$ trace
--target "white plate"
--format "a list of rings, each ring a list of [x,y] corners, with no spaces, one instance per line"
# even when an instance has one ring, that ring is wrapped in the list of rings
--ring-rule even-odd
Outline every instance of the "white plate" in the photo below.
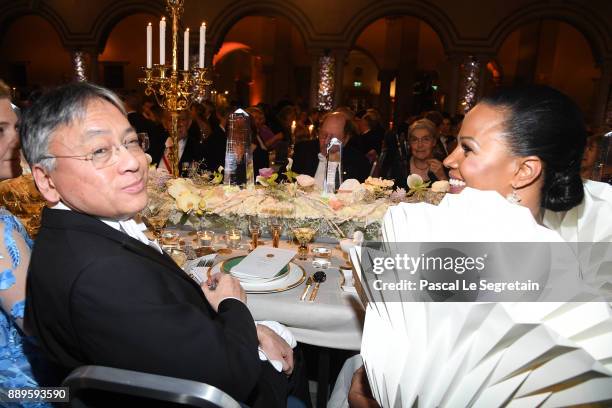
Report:
[[[260,283],[248,282],[241,282],[241,285],[247,293],[269,293],[280,292],[291,289],[300,285],[306,278],[306,273],[302,267],[290,261],[289,266],[289,272],[286,276],[282,278]],[[220,271],[221,261],[209,269],[209,276]]]

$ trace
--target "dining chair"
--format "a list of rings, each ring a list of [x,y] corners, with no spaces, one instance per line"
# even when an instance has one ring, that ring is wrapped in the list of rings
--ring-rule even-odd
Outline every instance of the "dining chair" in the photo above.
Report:
[[[79,367],[74,370],[64,379],[62,386],[70,388],[70,406],[76,408],[85,408],[101,406],[101,400],[108,400],[134,403],[139,400],[146,406],[156,405],[189,406],[207,408],[240,408],[244,407],[227,394],[215,387],[204,383],[183,379],[110,367],[92,365]]]

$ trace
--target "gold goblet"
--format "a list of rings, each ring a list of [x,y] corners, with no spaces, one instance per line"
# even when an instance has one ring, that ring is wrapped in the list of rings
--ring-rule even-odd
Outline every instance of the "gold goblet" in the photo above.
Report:
[[[292,231],[299,244],[298,253],[298,260],[307,260],[308,252],[308,244],[314,237],[316,233],[315,229],[311,227],[294,227]]]

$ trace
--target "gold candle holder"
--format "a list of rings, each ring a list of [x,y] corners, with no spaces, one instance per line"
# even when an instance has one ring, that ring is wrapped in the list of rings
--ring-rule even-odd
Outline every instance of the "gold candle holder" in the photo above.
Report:
[[[145,85],[145,94],[149,96],[154,95],[161,108],[171,113],[172,124],[169,133],[175,148],[171,149],[168,158],[171,164],[173,177],[180,177],[178,149],[179,136],[178,131],[178,119],[180,112],[189,109],[194,100],[194,90],[204,88],[212,83],[206,76],[208,70],[204,68],[193,68],[189,70],[177,70],[177,63],[178,33],[180,15],[183,13],[183,0],[167,0],[167,8],[171,15],[172,21],[172,65],[153,64],[153,68],[143,68],[146,77],[139,79],[139,82]]]

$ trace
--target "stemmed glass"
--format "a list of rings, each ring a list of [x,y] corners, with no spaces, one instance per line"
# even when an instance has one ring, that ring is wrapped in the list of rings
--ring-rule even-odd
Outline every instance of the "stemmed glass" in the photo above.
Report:
[[[278,248],[280,240],[280,237],[282,229],[282,223],[280,219],[280,218],[275,217],[270,219],[270,221],[269,225],[271,230],[272,238],[272,244],[274,248]]]
[[[252,248],[253,250],[257,248],[258,244],[258,240],[261,233],[261,228],[259,223],[257,217],[251,217],[249,220],[249,231],[251,235],[251,242]]]
[[[294,235],[299,244],[298,253],[298,260],[307,260],[308,253],[309,251],[308,244],[314,237],[316,233],[316,229],[306,225],[302,226],[296,225],[291,229]]]
[[[170,214],[171,208],[165,205],[161,202],[150,202],[141,213],[141,219],[145,224],[152,232],[156,240],[159,240],[161,236],[161,233],[167,222]]]

